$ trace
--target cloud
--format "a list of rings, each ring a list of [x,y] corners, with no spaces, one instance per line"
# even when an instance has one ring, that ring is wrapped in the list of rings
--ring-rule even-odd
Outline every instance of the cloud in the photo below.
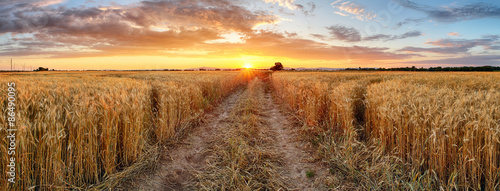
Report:
[[[495,45],[497,46],[490,46],[489,45],[488,50],[500,50],[500,45]]]
[[[312,14],[315,10],[317,6],[316,5],[314,2],[310,2],[306,4],[310,7],[309,8],[307,11],[304,7],[302,10],[303,14],[307,16],[308,15]]]
[[[0,6],[8,6],[6,7],[13,5],[31,5],[35,7],[44,7],[52,5],[59,4],[65,2],[65,0],[3,0],[0,2]]]
[[[302,11],[303,14],[308,15],[312,13],[316,8],[316,4],[313,2],[306,3],[309,7],[308,11],[304,5],[295,3],[295,0],[262,0],[266,3],[271,3],[273,4],[278,3],[279,6],[284,7],[290,10],[298,10]],[[284,12],[284,10],[279,10],[282,12]]]
[[[169,23],[173,27],[185,26],[200,27],[207,27],[238,31],[251,31],[253,27],[259,24],[266,23],[270,24],[280,21],[277,17],[266,13],[263,11],[249,11],[243,7],[231,4],[229,1],[221,0],[209,0],[185,1],[178,0],[174,1],[143,1],[137,6],[113,9],[85,8],[68,8],[60,7],[59,9],[39,8],[30,7],[15,11],[10,14],[9,18],[0,23],[0,33],[11,32],[19,32],[19,29],[26,28],[37,29],[55,27],[66,27],[69,25],[91,25],[95,23],[121,23],[128,24],[133,27],[141,27],[146,28],[159,25],[163,23]],[[30,15],[25,13],[30,11]],[[57,23],[53,21],[62,22]]]
[[[347,16],[349,15],[344,13],[338,12],[333,12],[336,14],[343,16]]]
[[[302,8],[303,6],[298,4],[294,4],[295,0],[264,0],[264,2],[269,3],[278,3],[279,5],[280,6],[285,7],[291,10],[296,10]]]
[[[347,27],[339,25],[334,25],[326,28],[330,31],[329,32],[335,39],[344,41],[349,42],[357,42],[361,41],[361,36],[360,32],[356,29],[351,27]]]
[[[309,2],[307,5],[311,7],[309,11],[309,12],[313,12],[316,8],[317,7],[315,3],[313,2]]]
[[[399,51],[415,53],[425,52],[429,53],[442,54],[451,54],[464,53],[469,51],[469,48],[463,47],[442,48],[441,47],[437,48],[424,48],[408,46],[398,50]]]
[[[44,7],[38,7],[33,4],[12,4],[17,7],[1,13],[4,17],[0,17],[0,35],[14,35],[0,45],[0,56],[39,56],[57,58],[69,58],[126,55],[167,55],[172,57],[189,55],[193,52],[200,52],[204,54],[192,54],[193,57],[215,58],[237,56],[243,54],[271,57],[285,57],[295,59],[322,60],[357,60],[365,62],[370,61],[403,59],[418,56],[414,54],[391,52],[385,47],[343,46],[332,46],[328,44],[302,38],[294,32],[288,32],[280,33],[262,30],[256,32],[255,27],[260,24],[279,22],[279,18],[264,11],[251,11],[241,6],[235,5],[234,1],[218,0],[205,0],[187,1],[176,0],[172,1],[143,1],[139,3],[130,5],[110,8],[106,7],[76,7],[72,8],[48,6]],[[331,33],[355,41],[362,38],[358,31],[352,28],[337,26],[332,26]],[[215,41],[222,38],[226,33],[236,33],[242,35],[241,42],[232,43],[224,41]],[[349,32],[360,37],[351,37],[342,32],[342,30]],[[319,34],[314,37],[323,38]],[[26,38],[20,38],[23,34]]]
[[[500,43],[499,41],[498,41],[500,37],[497,35],[491,35],[487,36],[484,36],[484,38],[467,40],[469,39],[448,39],[450,38],[444,39],[440,39],[436,41],[433,41],[427,42],[424,44],[430,44],[435,46],[446,47],[466,47],[471,48],[476,46],[480,46],[487,47]]]
[[[407,38],[414,37],[422,36],[424,34],[421,32],[416,30],[410,31],[400,35],[394,35],[378,34],[366,37],[362,37],[359,31],[356,29],[352,27],[347,27],[338,25],[334,25],[334,26],[327,27],[327,28],[334,39],[350,42],[370,41],[379,40],[387,41]]]
[[[483,66],[487,65],[494,66],[500,66],[500,55],[476,55],[474,56],[467,56],[456,58],[451,58],[432,60],[415,61],[411,62],[406,62],[404,63],[413,64],[419,64],[438,65],[450,65],[457,66],[455,65],[470,66]]]
[[[239,50],[243,50],[249,54],[261,56],[286,57],[296,59],[319,60],[344,60],[348,59],[368,61],[400,59],[409,58],[416,56],[415,54],[399,54],[388,52],[389,48],[381,47],[348,46],[333,46],[311,40],[299,38],[287,38],[284,34],[267,31],[261,31],[248,35],[246,39],[246,43],[238,45],[234,45],[231,49]]]
[[[333,12],[342,16],[352,16],[359,20],[373,20],[377,16],[374,12],[365,10],[366,9],[362,6],[353,2],[349,1],[342,0],[338,0],[332,3],[331,2],[331,6],[338,9],[340,11]]]
[[[450,36],[458,36],[456,37],[461,36],[458,32],[457,32],[451,32],[447,34]]]
[[[412,23],[417,23],[417,24],[422,22],[426,20],[427,19],[412,19],[408,18],[404,20],[404,21],[396,23],[396,26],[393,28],[397,29],[403,26],[404,25],[406,25]]]
[[[64,8],[38,7],[37,4],[10,4],[13,8],[2,11],[0,19],[0,35],[9,33],[16,34],[33,34],[34,41],[41,42],[31,47],[20,41],[12,40],[15,44],[0,50],[3,55],[8,54],[37,55],[50,53],[54,57],[74,57],[94,55],[145,54],[155,55],[167,49],[178,48],[196,47],[202,45],[207,41],[221,39],[221,35],[232,31],[244,33],[251,33],[254,27],[261,24],[269,24],[278,22],[279,18],[262,11],[250,11],[243,7],[236,5],[231,1],[219,0],[208,0],[186,1],[176,0],[174,1],[146,1],[128,6],[110,9],[91,7]],[[79,47],[77,51],[70,53],[66,50],[42,51],[36,48],[49,48],[41,44],[49,44],[50,41],[66,47]]]
[[[367,41],[378,40],[382,40],[386,41],[402,39],[413,37],[415,37],[422,36],[423,34],[422,32],[415,30],[413,30],[400,35],[391,35],[379,34],[363,38],[363,40]]]
[[[392,37],[392,35],[380,34],[375,34],[377,35],[367,36],[369,37],[365,37],[362,39],[368,41],[379,40],[384,40],[391,39]]]
[[[498,50],[500,43],[500,36],[496,35],[488,35],[478,39],[449,39],[449,38],[426,42],[426,44],[438,47],[429,48],[411,47],[412,46],[404,47],[398,51],[411,52],[424,52],[440,54],[450,54],[467,53],[473,48],[479,46],[486,50]]]
[[[500,7],[490,4],[481,2],[473,3],[462,6],[458,6],[450,7],[451,6],[434,7],[421,4],[408,0],[397,0],[395,1],[407,8],[413,9],[425,13],[426,15],[434,20],[441,22],[454,22],[458,21],[485,18],[491,17],[494,18],[500,18]]]
[[[284,33],[285,33],[287,37],[298,37],[298,34],[294,32],[289,32],[285,31]]]
[[[287,37],[287,33],[279,33],[263,30],[259,30],[247,35],[244,39],[244,43],[231,44],[225,43],[217,43],[204,45],[201,50],[210,50],[210,53],[205,58],[208,56],[215,58],[226,57],[224,58],[238,57],[242,54],[265,57],[300,59],[307,60],[322,60],[326,61],[337,60],[351,60],[364,63],[368,61],[373,62],[380,60],[393,60],[409,58],[419,56],[415,54],[401,54],[389,52],[389,48],[381,47],[347,46],[332,46],[328,44],[298,37]]]
[[[424,35],[423,33],[417,30],[412,30],[414,31],[410,31],[405,33],[401,35],[392,36],[394,37],[390,40],[401,39],[413,37],[416,37]]]
[[[78,25],[83,29],[87,25],[91,26],[98,24],[123,24],[132,27],[147,29],[150,27],[161,25],[163,23],[168,23],[170,28],[189,27],[195,28],[204,27],[214,28],[237,31],[250,31],[257,25],[264,23],[273,23],[278,22],[278,18],[261,11],[252,12],[242,7],[230,4],[229,2],[222,0],[209,1],[204,0],[184,2],[179,0],[177,1],[165,1],[157,2],[143,1],[138,6],[120,9],[110,9],[102,10],[94,7],[90,8],[75,8],[67,9],[61,6],[59,9],[39,8],[30,7],[15,11],[7,15],[7,18],[0,20],[0,34],[8,32],[18,33],[44,30],[65,31]],[[110,31],[100,31],[103,32],[112,32]]]
[[[214,26],[218,28],[240,31],[251,31],[254,26],[264,23],[269,24],[278,22],[279,18],[262,11],[257,11],[253,12],[248,10],[243,7],[232,4],[232,1],[218,0],[209,0],[187,1],[175,0],[177,1],[167,1],[153,2],[143,1],[137,11],[132,11],[127,14],[128,18],[132,20],[137,19],[136,23],[140,26],[144,23],[144,20],[149,21],[170,22],[168,23],[185,26],[189,24],[193,25],[206,27],[210,26]]]
[[[43,7],[52,5],[59,4],[65,1],[66,0],[46,0],[44,1],[36,1],[35,6],[39,7]]]
[[[320,34],[311,34],[312,37],[322,40],[326,40],[329,38],[327,36]]]

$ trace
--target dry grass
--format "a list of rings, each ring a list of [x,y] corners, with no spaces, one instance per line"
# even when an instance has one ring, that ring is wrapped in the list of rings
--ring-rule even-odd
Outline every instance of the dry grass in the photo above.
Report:
[[[318,155],[332,166],[332,174],[337,175],[330,178],[329,183],[336,189],[375,189],[380,190],[419,189],[480,189],[495,190],[500,188],[500,112],[500,75],[492,73],[363,73],[335,72],[337,73],[273,73],[273,84],[277,95],[305,126],[303,130],[305,136],[318,146]]]
[[[154,161],[156,146],[174,141],[183,133],[186,128],[197,122],[200,115],[242,83],[237,77],[240,73],[232,72],[202,72],[198,73],[174,72],[155,72],[151,73],[115,72],[111,73],[96,72],[92,73],[66,73],[18,75],[3,75],[0,81],[0,95],[6,95],[6,82],[15,82],[18,90],[17,103],[17,145],[16,158],[18,175],[16,184],[8,185],[5,173],[0,174],[0,188],[22,190],[31,189],[47,190],[60,189],[86,189],[97,184],[108,183],[112,185],[116,184],[116,174],[120,177],[126,176],[126,172],[133,172],[129,167],[133,166],[137,170],[148,165],[146,161]],[[0,137],[6,137],[6,119],[2,117],[0,121]],[[6,139],[1,139],[0,155],[6,157]],[[0,96],[1,111],[5,114],[6,104],[6,96]],[[2,156],[0,170],[4,172],[8,158]]]
[[[221,136],[220,141],[213,149],[214,154],[209,160],[209,166],[205,171],[201,172],[197,175],[198,183],[198,189],[203,190],[281,190],[285,187],[283,179],[278,174],[278,166],[279,160],[276,153],[265,146],[270,140],[266,138],[262,131],[264,127],[263,120],[260,113],[262,109],[263,94],[263,83],[256,79],[248,84],[248,87],[238,102],[236,108],[230,113],[231,119],[230,125]]]

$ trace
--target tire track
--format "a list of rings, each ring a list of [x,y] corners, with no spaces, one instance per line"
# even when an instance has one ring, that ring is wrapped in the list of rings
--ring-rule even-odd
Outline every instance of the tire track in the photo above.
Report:
[[[201,170],[206,166],[205,159],[209,155],[208,148],[212,146],[217,134],[221,133],[223,128],[227,128],[227,123],[229,114],[233,109],[244,91],[244,89],[239,89],[228,97],[211,112],[204,116],[205,122],[199,126],[191,130],[187,137],[180,143],[165,149],[165,152],[160,159],[161,163],[155,172],[151,172],[139,176],[136,180],[129,184],[125,190],[192,190],[192,181],[194,173]]]
[[[271,94],[270,91],[266,91],[263,100],[264,116],[268,129],[268,135],[274,139],[272,147],[280,154],[279,158],[281,158],[282,166],[281,176],[288,184],[288,190],[328,190],[326,186],[322,184],[322,178],[326,177],[328,174],[327,168],[322,166],[319,161],[316,161],[314,157],[313,150],[309,147],[307,142],[300,140],[299,136],[294,127],[293,121],[283,114],[278,104],[275,103]],[[306,172],[312,172],[314,175],[307,177]]]

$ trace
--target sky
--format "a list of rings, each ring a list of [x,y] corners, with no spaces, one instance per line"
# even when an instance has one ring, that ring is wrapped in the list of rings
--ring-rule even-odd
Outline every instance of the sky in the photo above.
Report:
[[[120,69],[157,69],[172,68],[181,69],[202,67],[235,68],[250,66],[257,68],[269,68],[279,61],[286,67],[297,68],[396,67],[414,66],[419,67],[484,66],[500,66],[500,0],[475,1],[471,0],[450,1],[444,0],[319,0],[315,1],[307,0],[148,0],[144,1],[130,0],[114,1],[104,0],[1,0],[0,5],[0,70],[10,70],[12,58],[16,69],[21,70],[43,66],[59,70]]]

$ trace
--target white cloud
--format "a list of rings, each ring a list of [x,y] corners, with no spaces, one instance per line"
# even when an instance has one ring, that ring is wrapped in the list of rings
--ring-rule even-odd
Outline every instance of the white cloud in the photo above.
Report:
[[[264,2],[269,3],[274,3],[272,4],[278,3],[279,5],[280,6],[285,7],[291,10],[295,10],[299,9],[299,6],[293,2],[295,2],[295,0],[264,0]]]
[[[344,13],[342,13],[337,11],[333,13],[343,16],[348,16],[348,14]]]
[[[337,0],[331,4],[333,7],[338,9],[339,11],[333,13],[335,13],[344,16],[353,16],[357,19],[362,20],[373,20],[377,16],[374,12],[365,10],[366,9],[362,6],[353,2],[349,1]]]

